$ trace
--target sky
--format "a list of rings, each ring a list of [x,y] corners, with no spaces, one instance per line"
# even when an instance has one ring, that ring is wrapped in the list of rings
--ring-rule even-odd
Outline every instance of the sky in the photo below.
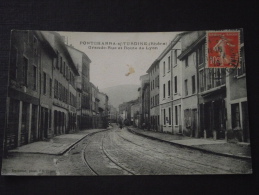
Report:
[[[71,43],[73,47],[85,53],[91,59],[90,70],[90,81],[96,86],[101,89],[124,84],[132,84],[139,85],[140,83],[139,77],[145,74],[150,66],[157,58],[179,32],[175,32],[131,33],[118,33],[76,32],[59,32],[61,36],[65,36],[69,46]],[[129,72],[129,68],[134,69],[133,73],[126,75]]]

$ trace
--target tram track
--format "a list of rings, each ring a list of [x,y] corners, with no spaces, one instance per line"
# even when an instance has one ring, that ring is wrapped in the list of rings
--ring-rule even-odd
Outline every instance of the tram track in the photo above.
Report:
[[[128,175],[134,175],[136,174],[132,171],[126,168],[117,162],[111,157],[107,151],[104,146],[104,139],[105,139],[108,132],[106,131],[107,132],[102,132],[103,134],[103,136],[102,136],[99,149],[101,149],[102,156],[105,158],[109,159],[110,162],[108,163],[111,164],[112,162],[114,168],[115,166],[116,168],[121,170]],[[104,175],[100,173],[99,173],[98,169],[94,168],[91,164],[88,159],[92,157],[86,157],[86,156],[85,152],[87,148],[91,143],[91,141],[89,141],[83,149],[81,155],[82,153],[82,159],[84,163],[92,173],[94,175]],[[100,158],[99,160],[101,160]]]

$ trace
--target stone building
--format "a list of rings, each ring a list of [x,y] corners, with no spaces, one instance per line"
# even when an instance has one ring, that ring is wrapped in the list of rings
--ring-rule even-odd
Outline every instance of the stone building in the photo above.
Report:
[[[99,116],[98,105],[100,101],[100,99],[98,97],[99,90],[98,89],[93,83],[90,83],[91,87],[91,99],[90,97],[91,104],[92,120],[92,128],[98,128],[99,119],[98,114]]]
[[[47,40],[52,46],[56,52],[56,57],[53,64],[53,75],[54,81],[53,79],[54,93],[53,104],[54,120],[53,118],[54,126],[54,135],[57,135],[71,132],[76,130],[76,114],[77,116],[76,102],[77,98],[76,97],[77,93],[75,83],[75,77],[80,75],[79,73],[61,36],[57,32],[52,32],[44,31],[43,34]]]
[[[139,121],[140,121],[139,117],[140,119],[139,110],[140,110],[139,97],[138,100],[134,102],[131,106],[131,116],[132,124],[134,127],[138,127],[140,126]]]
[[[25,144],[49,137],[53,132],[51,120],[52,112],[52,102],[50,98],[53,94],[51,89],[52,79],[52,69],[47,69],[53,66],[53,59],[56,55],[56,53],[48,42],[46,42],[44,37],[40,31],[12,31],[11,36],[11,51],[10,55],[9,78],[8,87],[6,127],[5,136],[5,148],[10,149],[18,147]]]
[[[138,102],[138,98],[137,100],[133,100],[126,102],[123,103],[119,105],[119,120],[124,121],[122,122],[126,125],[132,125],[133,123],[133,115],[132,111],[131,106],[137,102]]]
[[[80,93],[80,98],[81,106],[79,110],[77,112],[77,120],[79,128],[80,129],[84,129],[91,128],[92,126],[92,119],[91,102],[90,97],[91,99],[91,95],[90,74],[90,65],[91,61],[87,55],[83,52],[78,50],[75,48],[71,46],[67,46],[67,48],[71,57],[72,57],[73,61],[76,66],[80,76],[76,76],[75,79],[76,84],[76,88]]]
[[[205,36],[205,31],[196,31],[190,32],[185,34],[181,39],[181,49],[182,51],[179,57],[181,61],[182,72],[182,76],[181,80],[182,84],[182,109],[181,111],[183,115],[183,134],[189,136],[196,137],[200,136],[199,120],[198,93],[199,92],[198,85],[198,67],[204,66],[205,60],[204,40]]]
[[[143,104],[145,104],[144,99],[148,97],[148,96],[150,97],[151,96],[147,94],[148,90],[150,93],[150,90],[146,89],[147,86],[149,86],[149,75],[147,74],[140,76],[141,85],[139,89],[139,96],[140,100],[139,103],[140,108],[139,112],[140,118],[139,122],[140,126],[140,128],[142,124],[147,122],[151,122],[149,120],[149,115],[148,115],[150,111],[144,110],[144,106],[146,108],[148,107]],[[150,102],[149,98],[148,101],[149,102]],[[145,92],[144,90],[145,89]]]
[[[178,35],[177,35],[175,39],[172,42],[171,56],[172,62],[172,111],[173,131],[174,134],[183,134],[183,114],[182,109],[184,105],[183,104],[183,74],[184,74],[181,61],[178,58],[178,57],[182,51],[182,42],[183,36],[187,33],[182,33]]]
[[[227,125],[226,131],[227,139],[235,139],[241,142],[250,142],[249,124],[248,111],[247,95],[246,72],[245,59],[244,46],[243,37],[241,33],[240,48],[240,67],[229,71],[228,75],[226,78],[226,86],[227,90],[226,107],[227,112],[226,119],[227,122],[226,127]]]
[[[97,92],[99,93],[97,95],[99,100],[100,100],[98,104],[98,113],[99,111],[98,119],[99,117],[98,122],[98,128],[107,128],[108,126],[108,96],[105,94],[101,92]]]
[[[146,127],[146,129],[147,127],[149,131],[150,129],[150,86],[149,82],[145,82],[147,83],[144,83],[142,93],[143,91],[142,96],[142,114],[143,118],[142,123],[145,123]]]
[[[172,120],[172,96],[173,98],[172,91],[172,58],[171,49],[174,44],[173,40],[167,47],[160,55],[158,58],[160,70],[159,68],[159,74],[160,82],[159,86],[160,86],[159,91],[160,117],[160,121],[161,131],[166,132],[173,133]]]
[[[150,89],[150,126],[151,130],[159,131],[160,128],[159,123],[160,112],[159,105],[159,61],[157,60],[155,60],[151,65],[147,71],[147,72],[149,75],[150,85],[149,83]]]
[[[115,123],[116,121],[117,123],[117,110],[114,106],[110,105],[108,105],[108,110],[109,108],[108,114],[108,118],[109,122]]]

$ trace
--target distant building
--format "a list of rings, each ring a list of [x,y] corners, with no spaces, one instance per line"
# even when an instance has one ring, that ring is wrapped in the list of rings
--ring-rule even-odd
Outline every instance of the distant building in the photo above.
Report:
[[[55,135],[72,132],[76,130],[76,116],[77,112],[76,107],[76,99],[77,101],[76,95],[77,95],[75,83],[75,77],[80,75],[74,63],[62,38],[58,33],[54,32],[48,32],[46,31],[42,32],[49,42],[57,52],[57,57],[54,63],[53,68],[54,69],[53,74],[54,82],[53,80],[54,90],[53,108],[54,114],[54,133]]]
[[[160,83],[159,74],[159,61],[157,60],[155,60],[151,65],[147,71],[147,72],[149,75],[150,85],[149,83],[150,89],[150,128],[153,130],[160,130],[159,121],[160,116],[159,101],[159,81]]]
[[[147,108],[144,101],[147,97],[150,97],[150,93],[149,95],[147,94],[151,92],[145,88],[149,87],[149,82],[150,82],[148,73],[144,75],[140,76],[141,85],[139,89],[139,94],[140,102],[139,100],[140,108],[139,112],[140,116],[140,119],[139,124],[142,125],[144,123],[149,122],[149,112],[151,111],[144,110],[144,107]],[[150,100],[146,101],[149,102],[150,102]]]
[[[143,115],[142,123],[145,123],[146,127],[146,129],[147,127],[149,131],[150,129],[150,86],[149,82],[145,82],[147,83],[144,83],[142,93],[143,91],[142,96],[142,117]]]
[[[108,110],[109,108],[108,113],[108,118],[109,122],[113,122],[113,123],[117,122],[117,115],[118,113],[116,108],[111,105],[108,105]]]
[[[91,102],[91,106],[92,118],[92,128],[98,128],[99,118],[99,114],[98,105],[100,101],[100,99],[98,97],[99,90],[98,89],[93,83],[89,83],[91,84],[91,95],[92,97],[90,98]]]
[[[89,58],[85,53],[80,51],[76,49],[71,46],[67,46],[67,48],[73,60],[74,64],[75,64],[80,75],[75,78],[76,88],[78,90],[80,98],[81,106],[77,111],[77,117],[78,125],[80,129],[84,129],[91,128],[92,126],[92,120],[91,103],[91,99],[90,101],[91,95],[90,74],[90,65],[91,61]]]
[[[139,127],[140,126],[139,122],[140,120],[139,109],[140,111],[139,97],[136,102],[131,105],[131,117],[132,125],[136,127]]]
[[[99,115],[98,124],[98,128],[107,128],[108,126],[108,96],[105,94],[101,92],[98,92],[97,96],[100,101],[99,100],[98,107],[98,113],[99,111],[98,117]]]

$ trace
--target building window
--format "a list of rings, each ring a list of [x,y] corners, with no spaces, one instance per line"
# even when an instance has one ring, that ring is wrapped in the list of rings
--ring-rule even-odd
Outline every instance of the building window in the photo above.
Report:
[[[12,47],[11,51],[10,64],[10,78],[12,79],[16,79],[17,77],[17,61],[18,53],[17,48],[13,47]]]
[[[177,93],[177,76],[175,76],[174,79],[174,92]]]
[[[186,78],[185,83],[185,96],[189,95],[188,94],[188,80]]]
[[[27,84],[28,80],[27,76],[28,72],[27,74],[28,70],[28,60],[25,56],[23,59],[23,81],[25,86],[27,86],[28,82]]]
[[[163,98],[165,98],[165,84],[163,84]]]
[[[52,110],[50,108],[49,113],[49,128],[51,128],[52,124]]]
[[[60,73],[64,72],[63,71],[63,64],[62,57],[60,57]]]
[[[212,85],[212,78],[211,69],[207,69],[206,79],[207,83],[206,81],[207,85],[206,88],[207,90],[211,89]]]
[[[242,47],[240,53],[241,54],[240,61],[240,68],[237,69],[237,75],[240,76],[246,73],[245,60],[244,47]]]
[[[175,125],[178,125],[178,108],[179,107],[175,106]]]
[[[177,64],[177,50],[174,50],[174,66],[178,65]]]
[[[171,60],[169,55],[168,60],[168,73],[170,71],[171,67]]]
[[[33,90],[36,90],[37,88],[37,67],[35,66],[33,66]]]
[[[59,69],[59,67],[60,59],[58,58],[60,58],[59,53],[57,50],[57,55],[56,68]]]
[[[200,82],[199,80],[200,88],[200,92],[203,92],[205,88],[205,79],[204,70],[200,70],[199,73],[199,78]]]
[[[69,79],[69,75],[68,66],[66,66],[66,79],[68,80]]]
[[[184,61],[185,63],[185,68],[187,68],[189,66],[188,61],[188,57],[186,57]]]
[[[65,78],[66,75],[66,63],[64,61],[63,66],[63,72]]]
[[[51,77],[49,83],[50,97],[52,97],[52,81]]]
[[[46,78],[46,74],[47,73],[43,72],[43,94],[46,95],[46,89],[47,83]]]
[[[170,79],[168,82],[168,98],[170,95],[171,87],[170,83]]]
[[[163,109],[163,115],[164,121],[164,125],[166,125],[166,111],[167,110]]]
[[[169,107],[169,125],[171,125],[171,107]]]
[[[193,75],[192,78],[192,94],[196,93],[196,86],[195,79],[195,75]]]
[[[165,75],[165,60],[163,63],[163,75]]]
[[[231,105],[232,117],[232,126],[233,130],[237,130],[241,128],[240,121],[240,116],[239,103],[235,103],[237,104],[233,104]]]
[[[54,85],[54,98],[57,98],[58,90],[58,82],[59,81],[55,80]]]

